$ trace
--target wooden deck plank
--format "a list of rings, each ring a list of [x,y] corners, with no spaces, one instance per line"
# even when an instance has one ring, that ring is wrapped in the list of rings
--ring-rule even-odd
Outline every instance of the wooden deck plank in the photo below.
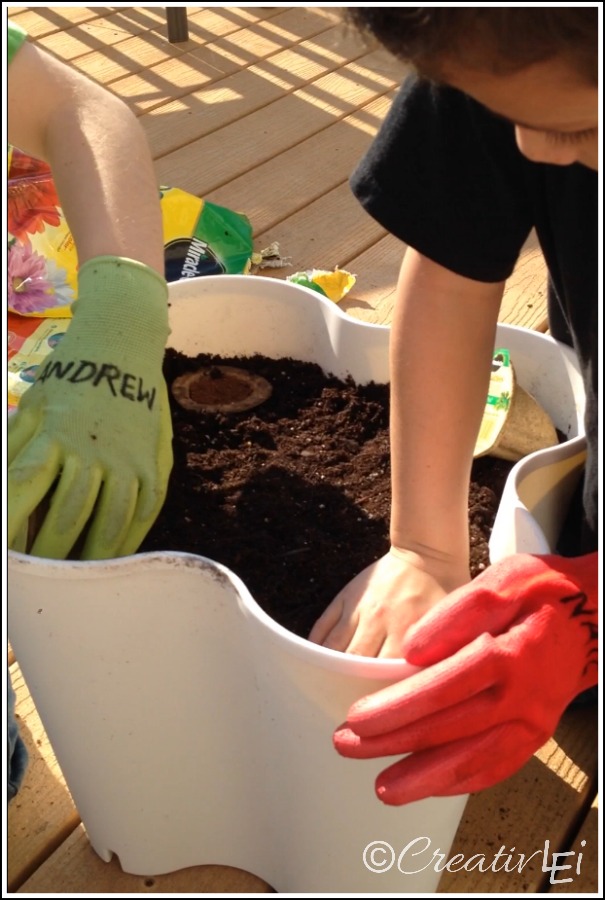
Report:
[[[201,48],[192,51],[192,56],[200,56],[219,66],[230,66],[233,72],[247,67],[262,59],[287,47],[295,46],[299,42],[325,30],[337,21],[337,15],[326,10],[303,7],[294,7],[281,11],[268,20],[262,21],[233,33]]]
[[[483,852],[489,865],[501,846],[505,848],[498,864],[501,870],[444,872],[438,890],[443,893],[537,892],[543,890],[548,876],[542,872],[545,842],[550,841],[550,848],[567,849],[568,833],[582,818],[586,805],[596,790],[598,756],[596,708],[587,706],[567,709],[555,734],[521,771],[511,778],[470,798],[449,858],[459,853],[466,859]],[[513,855],[510,868],[517,864],[516,869],[507,872],[503,869],[509,850]],[[520,852],[531,858],[522,870],[518,870]],[[589,877],[587,865],[584,877]]]
[[[391,321],[396,287],[402,260],[406,250],[406,245],[392,235],[388,234],[348,261],[346,268],[356,276],[356,283],[349,294],[339,304],[342,309],[351,315],[373,324],[389,325]]]
[[[599,884],[599,803],[597,795],[593,801],[590,808],[570,849],[574,855],[561,860],[561,864],[570,863],[572,869],[564,872],[554,873],[553,877],[557,879],[557,884],[548,884],[549,893],[563,893],[584,894],[589,893],[602,894],[602,888]]]
[[[233,54],[217,50],[218,42],[214,42],[197,53],[186,53],[176,60],[168,60],[138,73],[113,81],[108,85],[109,89],[130,104],[137,115],[151,110],[162,104],[167,103],[233,73],[242,71],[242,66],[237,65]],[[256,39],[247,28],[244,40],[251,45],[255,42],[261,51],[258,59],[279,49],[279,45],[268,42],[264,35]],[[324,26],[322,17],[306,13],[307,27],[311,32],[319,33]],[[299,10],[298,14],[300,19],[303,11]]]
[[[213,7],[187,7],[188,40],[171,45],[186,51],[192,51],[209,43],[218,38],[228,35],[255,23],[271,19],[283,12],[283,8],[279,7],[217,6]],[[166,33],[164,28],[161,33]]]
[[[83,7],[75,6],[29,8],[12,6],[8,7],[8,16],[28,32],[31,38],[41,38],[52,33],[64,31],[72,26],[99,18],[104,18],[111,14],[112,7]]]
[[[350,262],[387,234],[380,225],[370,218],[352,196],[348,184],[344,183],[328,192],[287,219],[256,236],[255,241],[259,249],[275,241],[279,242],[282,254],[292,258],[292,272],[314,268],[326,269],[343,268],[350,269]],[[281,270],[270,270],[265,273],[270,277],[286,277]]]
[[[151,29],[162,25],[165,21],[165,13],[163,8],[135,8],[114,11],[108,16],[81,23],[71,28],[38,38],[36,43],[66,62],[75,62],[77,58],[98,50],[103,52],[115,44],[128,45],[132,41],[142,40],[137,35],[150,36]],[[164,42],[171,48],[168,42],[164,37]]]
[[[218,80],[211,74],[205,87],[165,103],[140,117],[140,121],[145,130],[155,159],[188,144],[269,104],[360,57],[365,51],[359,38],[349,34],[342,42],[338,38],[342,30],[337,26],[254,64],[244,70]]]
[[[391,320],[396,286],[400,267],[406,248],[405,244],[388,234],[357,257],[348,262],[347,267],[357,278],[356,285],[340,304],[341,308],[356,317],[373,324],[389,325]],[[545,262],[541,253],[535,246],[535,235],[531,234],[522,251],[516,268],[506,284],[498,319],[502,323],[517,325],[543,332],[547,326],[546,303],[546,285],[547,275]]]
[[[261,234],[302,209],[334,188],[348,182],[349,175],[363,154],[368,144],[368,134],[357,126],[359,117],[356,113],[341,120],[255,168],[252,173],[247,173],[210,192],[207,199],[224,206],[244,211],[253,223],[255,232]],[[384,96],[370,102],[360,111],[371,121],[380,121],[390,106],[391,96]],[[317,159],[331,159],[330,166],[317,166]]]
[[[225,35],[239,36],[240,41],[245,41],[254,27],[260,33],[263,27],[270,27],[265,23],[276,15],[269,17],[269,11],[260,11],[255,15],[249,12],[240,16],[230,16],[218,15],[211,10],[203,10],[195,16],[189,16],[190,40],[173,45],[167,41],[163,25],[104,49],[83,55],[73,61],[74,66],[107,87],[113,82],[128,79],[127,84],[131,82],[134,76],[144,70],[161,77],[166,69],[166,63],[172,62],[171,80],[177,88],[184,77],[178,73],[186,66],[185,60],[193,57],[189,69],[195,70],[195,51],[199,51],[199,45],[208,45],[207,53],[217,55],[212,42],[219,38],[226,40]],[[196,22],[204,25],[198,31],[193,29]],[[116,87],[113,92],[120,93],[120,88]]]
[[[8,807],[7,824],[7,842],[9,847],[7,877],[8,889],[12,891],[21,885],[63,842],[78,825],[80,820],[35,707],[17,663],[10,667],[11,680],[16,694],[16,710],[22,736],[29,752],[29,763],[21,789]]]
[[[353,244],[352,248],[358,255],[334,264],[347,269],[356,275],[356,283],[350,294],[341,301],[340,307],[349,314],[373,324],[389,325],[391,320],[397,281],[406,245],[391,235],[382,236],[373,228],[366,233],[373,241],[359,253],[359,247]],[[517,325],[543,332],[547,329],[546,295],[546,266],[541,253],[535,253],[531,235],[515,270],[506,284],[498,319],[502,323]],[[283,256],[290,256],[290,242],[295,241],[300,248],[300,242],[296,236],[298,220],[302,217],[305,221],[303,234],[308,233],[311,244],[322,243],[323,248],[338,252],[338,245],[333,246],[322,215],[307,206],[302,209],[294,223],[294,233],[289,221],[279,223],[267,232],[255,235],[257,250],[277,239]],[[303,263],[302,259],[310,255],[308,250],[293,259],[293,268],[261,273],[273,277],[287,277],[291,272],[312,267],[334,268],[331,264]],[[351,214],[358,214],[359,207],[352,196],[341,195],[338,213],[341,222],[347,219],[347,210],[351,210]],[[534,286],[534,293],[526,291],[527,280],[530,276]],[[520,322],[520,313],[524,313],[525,323]],[[327,232],[329,241],[321,243]],[[370,225],[376,226],[370,218]]]
[[[235,122],[157,160],[156,171],[160,183],[172,184],[199,196],[207,196],[208,192],[271,159],[351,113],[396,86],[393,79],[380,75],[371,75],[371,66],[376,54],[370,54],[345,66]]]
[[[547,305],[547,268],[534,230],[532,231],[522,250],[514,271],[507,282],[499,317],[499,321],[542,332],[546,332],[548,326]]]
[[[103,893],[161,893],[167,896],[177,893],[211,893],[219,895],[223,893],[266,893],[271,891],[270,885],[253,875],[235,868],[209,865],[189,868],[167,875],[149,877],[130,875],[123,872],[116,857],[107,863],[100,859],[89,843],[81,824],[51,858],[46,861],[20,888],[20,892],[35,895],[49,892],[62,894]]]
[[[111,82],[166,62],[172,62],[176,65],[179,58],[185,54],[180,45],[171,45],[163,34],[148,29],[143,33],[124,40],[114,42],[114,46],[108,46],[106,50],[85,54],[73,60],[74,67],[101,84],[108,87]]]

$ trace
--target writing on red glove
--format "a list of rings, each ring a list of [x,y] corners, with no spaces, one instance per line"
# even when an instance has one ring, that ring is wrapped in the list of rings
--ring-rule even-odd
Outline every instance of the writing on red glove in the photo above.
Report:
[[[422,670],[407,679],[356,702],[349,711],[347,720],[334,734],[334,745],[341,755],[357,759],[409,754],[379,774],[375,792],[386,804],[399,805],[431,796],[446,796],[482,790],[514,774],[553,734],[563,711],[578,693],[596,684],[598,672],[598,557],[596,553],[576,558],[518,554],[493,565],[472,582],[450,594],[407,632],[402,649],[405,659]]]

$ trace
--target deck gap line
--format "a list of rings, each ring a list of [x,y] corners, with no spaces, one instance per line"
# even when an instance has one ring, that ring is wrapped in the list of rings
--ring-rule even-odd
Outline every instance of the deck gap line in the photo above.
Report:
[[[19,19],[31,11],[39,10],[38,15],[43,19],[42,10],[49,10],[49,7],[28,7],[27,9],[23,9],[15,13],[9,13],[8,18],[20,24]],[[35,36],[31,36],[32,41],[36,41],[43,37],[47,37],[53,34],[70,30],[57,25],[53,25],[49,22],[52,30],[43,32]],[[95,13],[89,18],[83,19],[78,23],[69,27],[74,28],[80,25],[89,24],[100,19],[107,18],[107,16],[101,13]]]
[[[312,137],[315,137],[334,125],[342,121],[349,116],[353,115],[363,109],[369,102],[373,102],[391,91],[391,87],[382,93],[374,96],[371,101],[368,101],[362,105],[337,116],[333,121],[310,133],[305,137],[303,141],[296,141],[286,147],[283,147],[276,156],[270,155],[265,158],[258,161],[253,165],[240,171],[235,175],[233,175],[213,184],[203,192],[193,195],[203,199],[207,198],[210,193],[223,187],[236,179],[252,173],[257,168],[265,164],[271,160],[277,160],[283,153],[287,152]],[[184,145],[184,147],[195,144],[198,141],[204,140],[208,135],[218,132],[225,127],[229,127],[232,123],[228,125],[213,129],[201,137]],[[169,151],[171,152],[154,158],[154,162],[158,161],[183,148],[182,147]],[[255,113],[259,110],[254,110],[249,116]],[[242,117],[242,120],[236,120],[241,121],[247,117]]]
[[[168,152],[154,157],[154,163],[186,147],[202,141],[210,135],[219,132],[224,128],[229,127],[236,122],[240,122],[275,103],[280,102],[282,97],[262,106],[234,121],[211,129],[198,138]],[[358,112],[371,103],[393,91],[393,86],[388,86],[361,105],[338,114],[334,117],[333,121],[309,133],[304,140],[317,135],[346,118]],[[215,190],[222,187],[237,178],[249,173],[259,166],[265,164],[271,159],[277,159],[283,153],[303,142],[298,140],[293,143],[281,149],[277,156],[269,156],[257,162],[252,166],[215,184],[209,189],[203,192],[206,197],[211,190]],[[310,86],[306,85],[296,90],[304,90]],[[368,145],[371,141],[369,138]]]
[[[345,266],[350,266],[354,261],[380,243],[389,233],[385,231],[386,232],[376,239],[372,239],[370,242],[357,252],[350,256],[345,256],[340,267],[341,268]],[[393,287],[387,296],[390,296],[396,288],[396,284],[393,282]],[[352,269],[356,268],[353,264]],[[402,251],[402,259],[403,257],[403,249]]]
[[[339,189],[348,182],[348,178],[345,178],[328,191],[323,191],[312,197],[308,197],[305,202],[289,211],[287,215],[281,216],[263,226],[263,229],[257,234],[253,232],[253,238],[255,241],[267,232],[279,226],[281,223],[286,221],[312,204],[323,197],[328,195],[334,190]]]
[[[141,26],[141,30],[134,33],[124,32],[125,36],[113,44],[109,44],[98,47],[90,47],[67,59],[60,57],[55,49],[47,48],[42,42],[44,38],[50,37],[58,32],[41,35],[32,39],[34,43],[39,43],[42,48],[68,65],[73,65],[84,57],[118,48],[125,42],[134,38],[142,38],[149,33],[155,33],[159,37],[164,39],[169,47],[181,56],[188,51],[177,44],[168,43],[167,33],[162,35],[159,24],[153,26]],[[86,32],[81,35],[75,34],[75,31],[85,25],[103,22],[107,23],[106,28],[119,27],[110,21],[111,17],[119,14],[117,7],[116,12],[105,16],[100,16],[92,20],[85,20],[67,29],[57,29],[59,31],[85,43]],[[95,40],[94,36],[88,35],[89,38]]]
[[[7,886],[10,893],[16,892],[59,848],[81,824],[81,820],[74,806],[73,815],[69,817],[63,827],[58,830],[52,839],[31,858],[21,872]]]
[[[327,195],[332,191],[340,188],[348,182],[352,172],[342,178],[328,190],[320,190],[312,195],[307,193],[305,201],[291,209],[286,215],[280,215],[263,226],[262,231],[257,233],[261,235],[285,221],[316,201]],[[375,104],[378,97],[368,101],[365,104],[338,121],[333,123],[282,151],[275,157],[270,158],[277,161],[282,156],[316,138],[328,129],[345,122],[348,117],[356,115],[361,111]],[[229,179],[228,184],[252,173],[257,169],[267,165],[269,159],[256,165],[251,169],[234,179]],[[219,189],[225,185],[221,185],[212,188],[213,191]],[[361,254],[355,254],[354,258]]]
[[[113,87],[118,82],[134,76],[139,75],[144,72],[150,72],[154,74],[154,69],[159,66],[173,60],[177,61],[182,60],[183,56],[193,53],[191,49],[184,49],[179,51],[179,56],[168,57],[164,60],[157,62],[150,66],[140,65],[139,69],[134,69],[126,74],[116,75],[102,82],[103,86],[108,87]],[[232,32],[222,36],[192,49],[199,50],[206,49],[211,46],[214,42],[224,38],[231,37],[238,32]],[[262,58],[243,63],[236,71],[237,73],[241,72],[265,60]],[[170,101],[162,100],[159,104],[170,102],[175,99],[179,99],[187,94],[181,94],[177,92],[170,99]],[[142,112],[135,111],[139,116],[158,108],[154,106],[146,109]],[[195,88],[192,90],[188,90],[187,93],[191,93],[201,88]],[[220,79],[228,77],[235,73],[231,72]],[[284,52],[282,51],[289,48],[281,48],[278,52]],[[206,84],[214,84],[214,81],[210,81]],[[113,45],[112,49],[120,45]],[[205,87],[205,84],[200,87]],[[289,46],[296,46],[294,44]],[[307,40],[308,38],[303,39]]]
[[[244,116],[240,116],[230,122],[226,122],[208,130],[198,137],[191,140],[185,141],[181,144],[168,150],[164,153],[153,154],[153,161],[158,162],[167,156],[193,144],[197,141],[201,141],[224,128],[228,128],[236,122],[256,114],[274,103],[279,103],[284,97],[289,96],[297,91],[307,90],[315,82],[308,82],[291,90],[285,91],[283,95],[275,98],[252,109]],[[363,105],[347,112],[342,116],[329,123],[318,130],[311,133],[304,139],[305,141],[327,129],[349,117],[357,114],[367,106],[379,99],[394,91],[393,87],[387,87],[380,93],[375,94],[371,100],[366,100]],[[276,159],[281,155],[304,141],[297,141],[279,152],[275,158]],[[330,72],[326,72],[322,75],[318,76],[318,80],[339,71],[339,69],[334,69]],[[265,160],[256,164],[251,168],[257,168],[269,160]],[[228,182],[223,182],[219,185],[213,186],[212,190],[222,186]],[[229,178],[228,181],[233,181],[233,178]],[[252,169],[246,169],[247,173]],[[369,138],[368,147],[371,141]],[[213,86],[218,82],[213,82]],[[148,111],[143,114],[146,115]]]
[[[125,37],[114,44],[98,47],[89,47],[66,61],[58,56],[56,51],[41,45],[45,50],[68,64],[74,64],[82,59],[95,53],[102,53],[106,50],[118,49],[123,43],[134,38],[143,38],[149,33],[165,41],[173,55],[167,58],[177,59],[193,49],[205,46],[224,37],[230,37],[238,31],[244,30],[273,17],[285,9],[281,7],[277,7],[277,12],[245,24],[235,23],[232,31],[228,31],[221,35],[212,37],[193,48],[181,46],[181,42],[175,43],[169,43],[167,35],[167,23],[156,23],[152,25],[140,25],[140,31],[133,33],[125,33]],[[107,29],[118,26],[110,21],[113,16],[123,15],[123,8],[119,7],[108,15],[99,15],[90,20],[86,19],[67,28],[59,28],[55,31],[32,38],[35,43],[60,32],[84,41],[85,40],[74,32],[83,26],[99,22],[107,22]],[[120,78],[128,77],[152,67],[143,66],[126,76],[122,75],[101,84],[107,85]],[[189,18],[190,23],[196,24],[194,17],[205,12],[203,8]]]
[[[234,71],[222,76],[216,80],[211,79],[200,86],[181,90],[177,88],[168,100],[162,99],[142,110],[131,107],[133,111],[138,118],[158,110],[161,106],[176,100],[181,100],[185,97],[211,86],[220,86],[223,81],[235,75],[239,75],[247,70],[271,61],[274,57],[303,44],[326,33],[330,28],[303,39],[286,47],[281,48],[269,56],[247,62]],[[144,72],[153,72],[154,68],[165,63],[166,60],[148,67],[143,67],[126,75],[121,75],[103,82],[104,86],[113,89],[118,82]],[[316,80],[336,71],[340,68],[356,61],[367,54],[367,48],[362,48],[358,55],[350,55],[346,62],[338,65],[336,69],[331,69],[318,76]],[[307,82],[302,85],[293,86],[283,90],[284,96],[309,85],[314,82]]]
[[[241,31],[245,31],[250,28],[272,19],[274,15],[259,18],[255,21],[236,25],[232,31],[227,31],[223,34],[213,35],[192,47],[186,47],[179,43],[170,44],[166,35],[164,26],[156,25],[145,29],[137,34],[132,34],[123,40],[108,46],[108,50],[117,50],[121,53],[119,49],[122,44],[134,37],[144,37],[147,32],[165,41],[175,54],[150,66],[143,65],[125,75],[119,75],[102,82],[105,87],[123,78],[129,78],[142,72],[152,71],[157,66],[174,59],[180,59],[188,53],[206,48],[217,41],[233,37]],[[103,53],[103,47],[95,50],[88,50],[79,56],[74,57],[70,62],[77,60],[81,62],[85,56],[90,56],[94,53]],[[191,38],[181,43],[186,44],[192,43]],[[278,6],[276,15],[284,11]],[[192,15],[188,21],[196,23]]]

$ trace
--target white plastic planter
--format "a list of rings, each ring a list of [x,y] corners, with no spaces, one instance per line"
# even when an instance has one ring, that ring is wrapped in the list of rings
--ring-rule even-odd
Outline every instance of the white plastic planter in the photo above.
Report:
[[[449,852],[467,797],[433,798],[400,808],[386,807],[374,796],[373,782],[386,760],[352,761],[337,756],[330,738],[352,701],[414,671],[404,661],[365,659],[323,649],[285,630],[262,611],[240,579],[211,559],[169,552],[95,563],[55,562],[9,553],[9,621],[11,641],[92,844],[102,859],[116,853],[125,872],[150,875],[208,863],[231,865],[254,873],[283,893],[432,893],[440,878],[431,862],[433,851]],[[319,363],[327,371],[361,381],[388,381],[388,328],[357,322],[312,291],[277,280],[245,276],[217,276],[171,284],[171,345],[190,356],[205,351],[229,355],[290,356]],[[535,393],[548,409],[542,390],[556,395],[555,423],[573,436],[581,431],[574,360],[548,338],[501,326],[497,343],[512,350],[521,383],[530,390],[537,387],[526,379],[545,346],[551,356]],[[375,842],[387,842],[394,851],[378,848],[364,858],[364,849]],[[417,839],[414,849],[431,846],[416,858],[404,848]]]
[[[490,540],[490,558],[493,563],[515,552],[542,554],[553,552],[574,490],[580,477],[586,456],[586,445],[584,421],[585,393],[577,359],[571,350],[548,336],[511,326],[499,326],[498,345],[510,348],[519,383],[540,402],[557,427],[569,439],[565,443],[533,453],[516,463],[507,480]]]

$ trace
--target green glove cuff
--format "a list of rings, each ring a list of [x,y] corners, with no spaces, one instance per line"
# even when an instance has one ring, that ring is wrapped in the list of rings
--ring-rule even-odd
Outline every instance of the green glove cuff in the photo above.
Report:
[[[73,320],[68,331],[80,333],[83,327],[85,335],[95,333],[95,341],[99,340],[99,333],[109,339],[115,352],[120,356],[124,352],[136,356],[141,353],[146,357],[158,352],[163,353],[167,337],[170,333],[168,323],[168,289],[165,279],[151,268],[137,261],[113,256],[100,256],[90,260],[81,266],[78,275],[78,299],[73,305]]]

